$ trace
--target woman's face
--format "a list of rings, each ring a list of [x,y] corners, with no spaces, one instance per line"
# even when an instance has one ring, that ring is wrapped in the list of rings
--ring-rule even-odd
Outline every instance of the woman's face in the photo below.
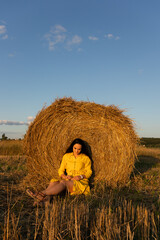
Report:
[[[73,148],[73,153],[76,158],[81,152],[82,148],[81,144],[78,144],[78,143],[74,145]]]

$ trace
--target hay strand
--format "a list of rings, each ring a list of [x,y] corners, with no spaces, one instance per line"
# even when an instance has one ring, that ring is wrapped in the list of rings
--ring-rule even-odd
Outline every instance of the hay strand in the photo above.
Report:
[[[94,173],[94,180],[105,180],[110,186],[123,185],[127,182],[134,166],[135,158],[135,149],[138,139],[133,126],[133,122],[129,117],[125,116],[122,110],[115,106],[106,106],[90,102],[76,101],[71,98],[63,98],[61,99],[57,99],[48,107],[42,109],[37,115],[34,121],[32,122],[27,131],[24,143],[25,150],[28,160],[28,173],[27,180],[32,187],[36,186],[42,187],[46,186],[51,178],[58,177],[58,169],[60,165],[62,157],[65,153],[68,147],[75,138],[80,138],[87,142],[91,149]]]

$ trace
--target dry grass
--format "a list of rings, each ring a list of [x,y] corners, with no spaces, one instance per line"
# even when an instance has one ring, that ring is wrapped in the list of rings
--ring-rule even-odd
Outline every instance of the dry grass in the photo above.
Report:
[[[6,141],[0,141],[0,155],[7,155],[5,156],[11,155],[9,156],[18,155],[23,155],[23,141],[21,140],[8,140]]]
[[[27,183],[34,188],[38,186],[41,188],[45,187],[49,180],[54,177],[58,177],[57,175],[61,160],[66,150],[74,139],[78,137],[86,141],[93,162],[94,180],[105,180],[109,186],[125,185],[129,178],[133,168],[135,160],[135,149],[137,142],[137,137],[135,133],[132,120],[123,114],[123,111],[114,106],[105,106],[89,102],[77,102],[70,98],[64,98],[62,99],[58,99],[48,107],[42,109],[36,117],[34,121],[30,126],[27,132],[24,145],[28,159],[28,171],[29,173],[26,180]]]
[[[91,196],[87,198],[83,196],[72,197],[66,196],[53,198],[53,203],[46,203],[45,206],[33,207],[33,201],[25,194],[23,186],[23,179],[27,173],[25,156],[0,156],[0,178],[1,182],[0,187],[0,239],[5,240],[77,240],[100,240],[105,239],[110,240],[156,240],[160,239],[160,149],[149,149],[141,146],[137,148],[138,160],[135,165],[135,169],[130,179],[125,187],[111,189],[103,182],[99,181],[92,190]]]
[[[89,199],[74,198],[54,199],[53,203],[51,204],[46,203],[44,208],[39,207],[31,211],[34,218],[30,215],[26,216],[25,223],[26,221],[25,230],[22,224],[23,222],[21,218],[22,210],[16,216],[13,211],[9,207],[5,218],[3,236],[2,240],[20,240],[18,239],[28,240],[32,239],[51,240],[56,239],[67,240],[99,240],[104,239],[111,240],[115,240],[119,239],[124,240],[126,239],[131,240],[135,239],[138,240],[159,239],[160,229],[160,222],[159,215],[148,209],[142,204],[136,206],[130,201],[124,200],[123,198],[117,197],[113,202],[113,195],[109,193],[109,198],[105,198],[105,202],[101,199],[97,200],[96,195]]]
[[[160,148],[155,153],[154,149],[142,148],[138,150],[138,161],[135,166],[136,170],[128,183],[126,187],[112,189],[107,187],[104,182],[99,182],[92,190],[91,196],[87,197],[81,196],[74,197],[66,196],[54,198],[52,203],[47,203],[43,206],[33,207],[33,201],[25,193],[21,185],[23,182],[24,177],[27,173],[25,157],[13,156],[4,156],[0,157],[1,174],[0,197],[0,207],[1,211],[0,220],[0,239],[5,240],[70,240],[100,240],[104,239],[111,240],[149,240],[153,239],[156,240],[160,239],[160,201],[159,197],[160,193],[160,186],[159,181],[160,175],[155,175],[155,171],[160,172]],[[148,175],[154,182],[146,181]]]
[[[143,146],[137,146],[136,153],[137,151],[137,155],[142,156],[142,155],[145,156],[160,157],[160,148],[147,148]]]
[[[157,195],[158,192],[160,195],[160,149],[156,148],[147,148],[139,146],[137,150],[138,160],[135,165],[134,177],[132,181],[132,185],[131,188],[133,188],[137,190],[139,192],[143,193],[144,195],[147,194],[151,196]]]

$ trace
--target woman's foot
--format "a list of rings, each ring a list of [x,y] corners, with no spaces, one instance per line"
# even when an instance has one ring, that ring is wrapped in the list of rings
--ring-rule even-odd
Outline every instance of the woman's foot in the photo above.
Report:
[[[31,190],[27,189],[26,192],[27,194],[38,202],[44,202],[45,201],[47,196],[43,193],[41,192],[33,193]]]

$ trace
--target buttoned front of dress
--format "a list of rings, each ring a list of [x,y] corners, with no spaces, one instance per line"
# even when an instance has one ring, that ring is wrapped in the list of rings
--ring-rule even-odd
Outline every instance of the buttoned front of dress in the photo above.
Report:
[[[79,154],[76,159],[73,153],[68,153],[63,156],[61,165],[58,171],[60,177],[64,173],[66,169],[67,174],[73,177],[79,175],[85,175],[87,179],[91,176],[92,172],[91,167],[91,161],[88,156],[87,156],[84,154]]]
[[[87,177],[83,179],[78,181],[77,180],[73,180],[73,193],[71,193],[72,195],[76,194],[80,194],[84,193],[86,195],[90,193],[90,188],[88,182],[88,180],[92,174],[91,165],[91,161],[89,157],[84,154],[79,154],[76,158],[73,153],[72,151],[72,153],[68,153],[63,156],[62,161],[60,167],[58,171],[59,176],[60,176],[65,173],[66,170],[68,176],[69,175],[72,177],[81,175],[85,175]]]

